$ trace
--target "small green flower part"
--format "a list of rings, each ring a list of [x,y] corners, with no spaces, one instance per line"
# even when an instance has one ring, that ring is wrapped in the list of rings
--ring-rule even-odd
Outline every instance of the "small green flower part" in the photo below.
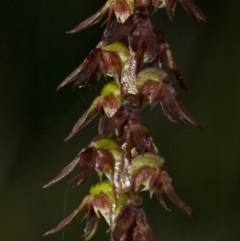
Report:
[[[131,175],[135,175],[139,170],[145,167],[147,167],[152,168],[157,170],[161,168],[165,162],[163,158],[162,158],[158,155],[157,155],[150,153],[146,153],[142,155],[139,155],[136,157],[132,159],[131,164],[131,170],[130,168]]]
[[[115,42],[111,44],[105,45],[101,48],[105,51],[108,51],[117,53],[119,57],[121,60],[122,64],[126,63],[127,60],[129,56],[129,51],[127,47],[122,42],[118,41]]]
[[[104,181],[99,182],[93,185],[92,186],[90,190],[90,195],[96,195],[102,193],[106,194],[108,196],[112,196],[112,200],[113,198],[113,189],[112,185],[108,180],[104,180]]]
[[[97,138],[97,139],[92,142],[91,142],[90,146],[91,146],[98,150],[100,149],[104,149],[108,150],[115,149],[119,151],[121,150],[121,148],[118,142],[114,140],[111,138]]]
[[[113,81],[110,82],[104,85],[103,90],[102,88],[101,95],[104,96],[109,95],[111,94],[115,96],[120,96],[121,93],[120,92],[119,84]]]
[[[167,80],[168,76],[166,72],[158,68],[151,67],[153,68],[146,68],[140,72],[139,73],[137,77],[137,83],[140,89],[147,81],[153,81],[161,83],[166,80]]]

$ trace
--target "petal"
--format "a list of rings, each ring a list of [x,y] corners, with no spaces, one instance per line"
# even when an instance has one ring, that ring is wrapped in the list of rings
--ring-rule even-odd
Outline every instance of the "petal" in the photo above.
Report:
[[[100,115],[98,125],[98,135],[101,136],[103,135],[105,126],[106,125],[106,121],[108,118],[104,112],[102,110],[102,113]]]
[[[112,200],[113,198],[103,193],[101,193],[99,194],[94,196],[93,201],[93,205],[96,213],[100,212],[102,216],[103,216],[108,224],[110,224],[111,214],[111,205],[113,200]]]
[[[167,61],[167,63],[168,67],[171,71],[175,77],[181,87],[186,91],[190,93],[185,84],[183,81],[182,77],[173,57],[169,44],[165,42],[163,34],[160,30],[156,29],[153,30],[157,41],[158,47],[158,54],[157,58],[159,67],[161,68],[163,60],[163,59],[166,55]]]
[[[141,90],[141,94],[143,95],[144,99],[148,100],[150,104],[154,105],[155,104],[159,102],[161,98],[161,95],[162,85],[163,84],[152,81],[147,81],[143,86]]]
[[[136,111],[130,113],[129,118],[129,123],[130,131],[134,140],[136,146],[139,152],[140,153],[144,153],[144,152],[146,148],[145,142],[145,138],[143,133],[142,126],[140,122],[140,117],[139,112],[138,110],[134,110]]]
[[[116,0],[111,4],[113,4],[113,8],[118,21],[121,22],[125,22],[125,21],[129,16],[131,14],[132,10],[128,4],[127,4],[125,0]]]
[[[129,37],[130,41],[130,45],[133,51],[135,52],[140,49],[143,42],[144,42],[144,38],[142,38],[141,32],[141,28],[135,28],[131,33]]]
[[[136,7],[135,13],[130,16],[129,19],[133,17],[132,23],[131,23],[133,27],[128,33],[132,32],[131,33],[130,40],[130,45],[133,51],[135,52],[141,48],[142,48],[142,43],[145,42],[147,47],[150,52],[152,56],[153,59],[156,54],[156,39],[152,28],[151,23],[147,14],[146,8],[142,6],[138,6],[140,7]],[[126,20],[125,24],[128,20]]]
[[[163,201],[162,191],[163,191],[161,187],[156,193],[157,197],[158,201],[159,200],[161,207],[167,211],[171,211],[172,210],[168,208],[164,200]]]
[[[168,16],[170,19],[171,20],[173,20],[175,10],[176,6],[178,0],[166,0],[166,9]]]
[[[115,224],[112,233],[112,237],[113,241],[118,241],[125,240],[127,235],[129,230],[134,223],[135,221],[135,213],[132,208],[132,206],[127,206],[123,208],[122,209],[115,220]],[[125,236],[125,239],[124,238]]]
[[[119,25],[120,26],[116,27],[109,42],[109,44],[111,44],[115,42],[115,41],[119,41],[122,37],[127,35],[134,29],[135,25],[134,18],[134,14],[130,15],[124,23]]]
[[[127,110],[123,104],[111,118],[106,119],[106,121],[104,129],[103,134],[107,136],[111,135],[116,129],[120,127],[127,121],[129,114]]]
[[[114,161],[112,156],[109,152],[108,150],[98,150],[97,153],[95,160],[95,169],[100,175],[101,177],[102,173],[109,172],[112,174],[114,170]]]
[[[121,103],[115,96],[111,95],[107,95],[102,98],[102,106],[107,117],[109,118],[113,116],[117,111],[119,108],[121,104]]]
[[[112,10],[110,9],[109,8],[108,15],[108,16],[105,22],[106,22],[106,26],[102,36],[102,39],[104,39],[108,41],[112,37],[112,33],[113,33],[117,25],[117,20]]]
[[[82,237],[85,237],[85,241],[89,240],[95,233],[97,229],[99,222],[99,220],[95,212],[94,213],[94,209],[91,207],[87,214],[87,221],[84,231],[84,235],[83,233]]]
[[[150,197],[152,197],[153,193],[157,192],[157,190],[161,189],[162,184],[161,175],[161,168],[159,168],[159,170],[155,170],[155,174],[154,172],[150,177],[149,184]]]
[[[138,208],[140,209],[136,212],[136,223],[139,230],[142,235],[144,236],[145,240],[150,241],[157,241],[156,237],[155,236],[148,223],[146,215],[143,209],[142,208]]]
[[[165,0],[152,0],[152,5],[156,8],[161,8],[165,7]]]
[[[142,20],[142,24],[138,25],[141,26],[141,35],[145,42],[147,47],[149,50],[152,56],[153,59],[156,55],[157,44],[155,36],[153,32],[153,31],[150,20],[149,19],[147,15],[144,19],[144,23]]]
[[[119,79],[121,74],[122,64],[120,58],[117,53],[105,51],[102,53],[102,57],[99,63],[99,68],[100,68],[104,75],[115,76],[113,77],[117,80]]]
[[[133,178],[134,186],[134,190],[137,191],[138,191],[141,185],[144,185],[144,191],[149,190],[149,182],[151,177],[156,171],[155,169],[151,168],[150,168],[146,166],[141,168],[136,172],[135,176],[131,177]]]

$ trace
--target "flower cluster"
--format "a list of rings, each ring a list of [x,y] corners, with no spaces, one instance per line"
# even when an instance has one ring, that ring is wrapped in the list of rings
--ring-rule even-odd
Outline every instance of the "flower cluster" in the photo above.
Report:
[[[166,8],[167,14],[172,21],[178,1],[186,12],[196,20],[208,22],[205,16],[192,0],[109,0],[98,12],[81,23],[68,33],[75,33],[98,22],[106,15],[106,26],[101,40],[80,65],[59,85],[58,89],[72,82],[74,89],[89,85],[94,78],[104,76],[107,81],[100,94],[94,99],[89,108],[80,118],[74,126],[66,140],[70,139],[80,130],[95,118],[99,116],[98,134],[76,157],[73,161],[69,164],[50,182],[43,187],[47,187],[59,181],[76,169],[76,173],[71,178],[68,183],[74,186],[81,186],[87,179],[91,171],[96,171],[100,181],[92,186],[88,195],[84,197],[76,209],[52,230],[48,231],[45,235],[55,233],[73,221],[81,212],[85,212],[86,224],[83,236],[87,241],[95,233],[101,216],[105,219],[108,224],[111,235],[111,240],[116,241],[132,240],[137,241],[152,241],[156,239],[149,225],[142,206],[141,191],[149,191],[151,197],[155,193],[163,209],[169,210],[163,199],[165,194],[175,205],[189,216],[193,216],[192,210],[179,196],[174,189],[171,179],[166,169],[165,161],[160,155],[147,126],[141,122],[140,111],[148,104],[154,106],[159,103],[165,116],[172,122],[179,122],[185,125],[188,122],[201,129],[201,127],[196,120],[182,105],[166,71],[161,67],[164,59],[168,67],[182,89],[189,92],[183,80],[175,62],[169,45],[165,40],[162,32],[153,27],[149,17],[159,8]],[[125,36],[128,42],[127,46],[121,41]]]

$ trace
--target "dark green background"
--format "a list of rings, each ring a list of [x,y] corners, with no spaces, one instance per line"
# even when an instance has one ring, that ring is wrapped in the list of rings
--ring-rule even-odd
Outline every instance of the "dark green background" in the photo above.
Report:
[[[54,226],[66,215],[74,209],[85,194],[96,176],[92,176],[81,189],[73,189],[65,185],[66,180],[45,190],[40,189],[46,183],[82,149],[97,132],[96,121],[88,126],[69,142],[62,143],[75,122],[87,107],[89,103],[99,92],[104,80],[94,82],[91,87],[74,92],[71,87],[67,87],[58,92],[54,91],[57,86],[84,58],[97,43],[103,30],[99,24],[74,35],[67,35],[64,31],[69,30],[81,21],[98,10],[104,1],[92,0],[20,0],[1,0],[0,27],[0,134],[0,241],[56,241],[83,240],[81,236],[84,228],[84,222],[77,221],[60,233],[42,238],[42,234]],[[240,35],[239,0],[220,1],[198,0],[196,1],[209,18],[209,25],[197,24],[178,5],[173,23],[167,17],[163,8],[153,18],[155,26],[163,30],[187,85],[193,91],[190,96],[177,87],[178,92],[187,109],[196,117],[204,128],[203,132],[191,126],[185,128],[180,125],[168,122],[163,116],[160,106],[144,110],[143,119],[151,128],[153,137],[167,163],[167,167],[177,191],[195,211],[196,218],[190,219],[168,202],[173,212],[166,212],[160,206],[155,197],[150,200],[148,194],[144,194],[144,203],[149,220],[158,240],[177,241],[238,241],[240,236],[240,89]],[[104,233],[107,227],[102,221],[102,230],[95,235],[93,240],[109,240],[109,235]]]

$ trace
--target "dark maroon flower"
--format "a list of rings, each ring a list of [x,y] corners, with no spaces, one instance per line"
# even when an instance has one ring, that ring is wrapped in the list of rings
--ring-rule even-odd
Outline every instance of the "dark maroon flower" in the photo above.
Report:
[[[91,81],[98,71],[99,70],[99,66],[98,65],[100,60],[101,52],[100,48],[93,49],[80,66],[74,70],[58,87],[57,90],[74,81],[74,87],[82,87],[88,85],[90,81]]]
[[[76,123],[73,128],[71,132],[65,141],[69,140],[70,139],[80,130],[89,123],[99,114],[100,114],[100,123],[102,120],[101,118],[105,118],[106,116],[111,117],[116,113],[121,104],[121,99],[119,85],[115,82],[108,82],[104,87],[102,91],[100,96],[96,97],[89,108],[80,118]],[[101,122],[99,125],[99,129],[102,129],[101,125],[103,124]]]
[[[129,37],[130,45],[133,51],[136,52],[136,51],[141,49],[142,48],[142,44],[145,43],[150,52],[152,56],[155,56],[156,52],[156,41],[148,15],[147,10],[145,7],[140,6],[135,8],[135,10],[133,14],[131,14],[125,22],[121,24],[114,30],[110,43],[112,43],[119,40],[124,36],[128,36]]]
[[[206,23],[207,23],[207,19],[205,15],[204,14],[192,0],[162,0],[159,2],[164,2],[162,3],[166,6],[166,10],[168,15],[171,20],[173,20],[175,9],[178,2],[179,2],[187,13],[197,21],[199,22],[202,21]],[[154,0],[152,1],[156,2]]]
[[[73,161],[60,171],[59,173],[54,179],[44,186],[44,188],[48,187],[53,184],[61,180],[62,179],[75,169],[75,168],[78,164],[78,170],[76,174],[70,179],[69,184],[73,185],[74,187],[81,186],[86,180],[91,170],[94,166],[94,162],[96,157],[96,150],[93,148],[89,147],[87,148],[82,150]]]
[[[181,197],[177,194],[172,185],[172,180],[169,176],[167,172],[164,167],[162,169],[161,176],[156,177],[155,180],[153,178],[152,183],[153,187],[157,189],[157,196],[159,200],[163,207],[166,207],[166,203],[165,205],[162,196],[162,195],[164,192],[171,201],[174,204],[181,210],[186,213],[189,217],[193,217],[195,215],[194,214],[191,208],[183,201]]]
[[[140,153],[143,153],[146,148],[144,140],[145,140],[140,120],[138,98],[133,95],[129,95],[125,97],[125,101],[122,105],[117,111],[111,118],[106,119],[103,134],[108,136],[112,134],[115,130],[116,130],[120,128],[121,130],[122,126],[126,126],[128,130],[131,134],[135,142],[137,148]]]
[[[94,168],[99,175],[101,179],[104,172],[111,179],[114,171],[114,167],[116,160],[114,159],[118,156],[121,157],[121,150],[119,145],[115,142],[109,138],[96,138],[89,144],[87,148],[83,149],[72,162],[62,169],[56,177],[43,187],[45,188],[54,184],[62,179],[75,169],[78,165],[77,173],[72,177],[68,183],[75,187],[81,186],[87,179],[92,168]]]
[[[179,99],[175,90],[172,85],[172,83],[168,80],[168,76],[165,71],[158,68],[146,68],[139,73],[137,79],[138,77],[138,85],[140,93],[150,102],[150,104],[154,105],[159,102],[160,103],[165,116],[172,122],[178,121],[186,126],[186,120],[200,129],[202,129],[196,120],[183,106]]]
[[[143,190],[149,190],[151,197],[153,193],[157,193],[156,194],[160,202],[161,206],[167,210],[169,210],[163,199],[162,194],[166,194],[171,201],[180,209],[186,213],[190,217],[194,216],[193,215],[192,209],[181,199],[174,189],[172,185],[172,181],[167,172],[165,166],[165,162],[163,158],[158,155],[150,153],[146,153],[142,155],[139,155],[132,160],[130,171],[134,181],[134,187],[136,191],[140,189],[144,186]]]
[[[184,107],[180,101],[175,90],[170,82],[166,82],[164,83],[163,83],[161,91],[159,92],[160,98],[160,103],[165,116],[171,121],[173,122],[178,121],[184,125],[186,125],[186,121],[187,121],[202,130],[202,128],[197,121]]]
[[[121,210],[117,217],[115,221],[115,224],[112,233],[112,237],[113,241],[129,240],[130,241],[138,241],[142,240],[149,241],[156,241],[156,239],[148,223],[145,212],[144,211],[140,204],[136,203],[134,203],[126,206]]]
[[[117,80],[120,77],[122,65],[121,60],[117,53],[111,51],[107,51],[105,50],[101,47],[97,47],[97,48],[90,52],[90,53],[79,67],[72,72],[58,87],[57,89],[59,89],[70,83],[74,81],[74,85],[73,83],[74,88],[87,86],[96,75],[97,73],[104,74],[104,76],[108,75],[115,76]],[[100,76],[99,74],[98,77]]]
[[[147,47],[144,51],[144,62],[146,62],[150,63],[150,65],[154,67],[158,67],[162,69],[162,65],[165,57],[166,61],[168,67],[178,82],[181,88],[190,93],[190,92],[187,88],[183,80],[179,70],[176,64],[171,51],[169,44],[165,42],[163,34],[160,30],[154,29],[153,32],[154,32],[157,43],[157,51],[156,55],[154,59],[152,59],[152,56]]]
[[[113,200],[112,189],[110,184],[106,181],[95,184],[91,187],[90,194],[86,196],[75,210],[63,220],[54,228],[45,233],[44,236],[55,233],[59,231],[79,217],[80,213],[84,208],[85,212],[86,224],[84,231],[83,237],[85,237],[85,240],[89,240],[93,236],[97,229],[100,217],[99,212],[103,216],[108,223],[110,223],[111,215],[111,204]]]

